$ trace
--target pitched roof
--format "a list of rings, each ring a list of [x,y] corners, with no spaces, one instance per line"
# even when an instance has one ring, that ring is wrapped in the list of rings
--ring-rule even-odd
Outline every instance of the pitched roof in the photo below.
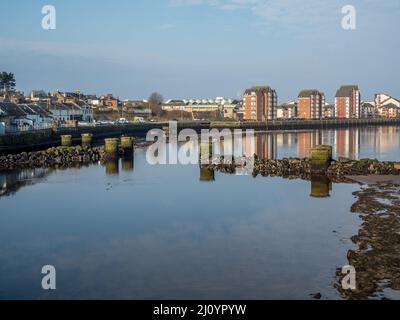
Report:
[[[298,97],[301,98],[306,98],[312,96],[310,95],[314,95],[323,94],[323,93],[316,89],[305,89],[307,90],[303,90],[299,93]]]
[[[335,97],[348,97],[352,95],[352,91],[355,90],[359,90],[358,86],[356,85],[344,85],[346,86],[341,86],[339,90],[336,93]]]
[[[0,110],[2,110],[3,115],[14,117],[22,117],[26,116],[26,113],[20,108],[19,108],[17,104],[6,102],[0,102]]]

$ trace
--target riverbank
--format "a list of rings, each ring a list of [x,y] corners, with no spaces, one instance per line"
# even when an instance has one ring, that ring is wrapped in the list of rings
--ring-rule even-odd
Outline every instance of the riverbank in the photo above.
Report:
[[[61,140],[61,135],[71,135],[73,143],[80,143],[82,134],[89,133],[93,135],[93,142],[99,141],[105,138],[116,137],[123,135],[128,135],[138,137],[145,137],[148,131],[152,129],[161,129],[167,127],[169,123],[135,123],[137,124],[84,127],[52,129],[39,130],[35,131],[14,133],[0,136],[0,154],[2,154],[43,149],[59,145]],[[252,129],[256,131],[291,131],[296,130],[319,129],[350,128],[354,127],[381,126],[400,125],[400,119],[343,119],[341,120],[308,120],[286,121],[250,122],[217,121],[213,122],[201,121],[192,121],[178,122],[178,130],[188,129],[192,129],[199,133],[203,129],[240,129],[244,130],[248,129]]]
[[[400,176],[400,163],[394,162],[384,162],[373,159],[369,159],[353,160],[341,158],[341,159],[331,161],[323,174],[332,182],[351,182],[350,176],[367,176],[371,175],[380,176]],[[253,177],[260,175],[264,177],[281,177],[289,179],[295,179],[312,180],[313,174],[321,175],[321,172],[314,173],[312,167],[312,162],[310,158],[284,158],[280,160],[270,159],[261,159],[255,155],[254,165],[252,171]],[[206,165],[201,165],[203,169],[225,173],[235,173],[238,168],[242,168],[243,164],[234,164],[236,163],[226,164],[221,160],[220,162]]]

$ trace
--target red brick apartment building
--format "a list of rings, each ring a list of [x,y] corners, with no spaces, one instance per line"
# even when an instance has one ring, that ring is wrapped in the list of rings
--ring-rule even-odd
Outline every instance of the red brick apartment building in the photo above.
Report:
[[[325,94],[315,89],[311,89],[309,90],[303,90],[299,93],[298,98],[298,118],[305,119],[322,119],[322,111],[325,104]]]
[[[243,105],[244,114],[243,118],[244,120],[261,121],[272,120],[276,118],[277,98],[277,94],[275,90],[268,86],[257,86],[246,90],[244,94]]]
[[[360,118],[360,110],[361,98],[360,91],[357,85],[347,85],[341,87],[337,92],[335,98],[335,117],[340,118]]]

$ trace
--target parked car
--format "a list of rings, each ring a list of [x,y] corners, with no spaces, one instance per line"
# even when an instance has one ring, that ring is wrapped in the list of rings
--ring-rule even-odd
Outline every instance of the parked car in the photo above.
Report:
[[[115,124],[119,124],[123,125],[131,123],[125,118],[121,118],[115,122],[117,123]]]
[[[134,123],[145,123],[145,121],[143,117],[135,117],[134,121],[136,122]]]

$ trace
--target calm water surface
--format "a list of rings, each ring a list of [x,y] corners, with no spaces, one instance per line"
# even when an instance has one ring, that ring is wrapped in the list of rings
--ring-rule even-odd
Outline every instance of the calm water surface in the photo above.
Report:
[[[309,299],[311,294],[320,292],[324,298],[341,299],[340,295],[333,285],[337,282],[336,269],[348,264],[347,251],[356,248],[350,238],[357,233],[361,223],[358,215],[349,211],[355,200],[352,193],[360,189],[358,184],[330,184],[330,197],[313,199],[311,182],[306,181],[221,174],[216,172],[214,181],[200,181],[200,170],[198,166],[152,166],[146,163],[144,148],[135,151],[135,161],[62,170],[39,169],[0,174],[0,299],[56,299],[61,298],[84,299],[294,299]],[[370,157],[385,160],[400,160],[400,127],[383,127],[319,132],[311,131],[257,135],[256,153],[265,157],[306,156],[313,145],[321,143],[335,144],[335,156],[354,158]],[[57,268],[57,290],[47,293],[41,289],[41,267],[50,264]]]

